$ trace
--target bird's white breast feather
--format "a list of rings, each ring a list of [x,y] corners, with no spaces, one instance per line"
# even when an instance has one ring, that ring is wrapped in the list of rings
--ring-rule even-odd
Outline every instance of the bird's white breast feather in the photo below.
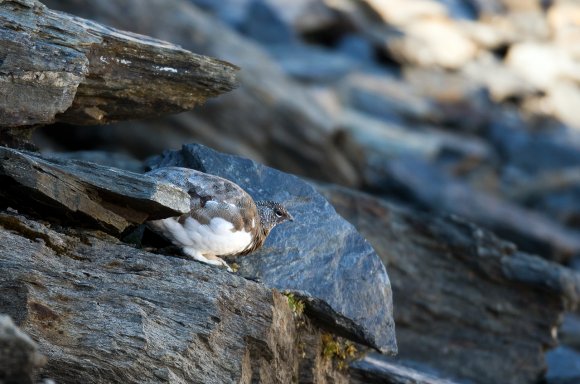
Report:
[[[172,241],[175,245],[184,246],[190,246],[194,244],[185,229],[175,218],[169,218],[150,222],[161,231],[163,235]]]
[[[232,232],[233,224],[222,218],[217,217],[211,219],[208,225],[202,225],[195,218],[188,217],[182,226],[175,218],[171,218],[155,221],[155,226],[163,232],[175,245],[193,248],[202,254],[221,255],[235,254],[244,251],[252,240],[252,234],[243,230]]]

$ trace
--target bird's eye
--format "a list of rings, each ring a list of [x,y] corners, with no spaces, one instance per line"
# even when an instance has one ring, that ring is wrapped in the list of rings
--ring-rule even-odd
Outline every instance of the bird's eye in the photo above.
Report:
[[[277,217],[282,217],[283,215],[283,213],[278,209],[277,208],[274,212]]]

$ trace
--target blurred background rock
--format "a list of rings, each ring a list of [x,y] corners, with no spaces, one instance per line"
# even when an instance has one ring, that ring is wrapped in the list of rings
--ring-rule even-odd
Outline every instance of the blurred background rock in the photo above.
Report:
[[[352,187],[426,211],[456,214],[490,229],[527,252],[580,269],[580,55],[580,2],[570,0],[149,0],[49,0],[46,5],[120,28],[157,37],[180,45],[189,50],[221,58],[241,67],[241,87],[191,112],[154,121],[127,122],[100,127],[47,126],[37,131],[36,142],[44,151],[82,151],[83,158],[91,157],[90,151],[105,151],[121,157],[132,169],[139,168],[130,158],[141,160],[167,149],[176,149],[189,142],[199,142],[222,151],[243,155],[280,169],[314,179]],[[579,352],[580,317],[570,313],[563,322],[562,339],[567,345],[548,354],[550,383],[578,382],[580,377]]]

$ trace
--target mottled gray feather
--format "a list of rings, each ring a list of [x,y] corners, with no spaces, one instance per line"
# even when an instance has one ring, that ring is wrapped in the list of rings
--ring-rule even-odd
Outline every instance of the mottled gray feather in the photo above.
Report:
[[[181,216],[181,222],[188,216],[194,218],[203,224],[208,224],[212,217],[220,217],[232,223],[236,232],[243,229],[255,235],[259,225],[259,217],[257,208],[251,196],[236,184],[226,179],[187,168],[173,167],[155,169],[147,174],[176,185],[188,191],[191,198],[191,212]],[[252,219],[255,219],[254,226],[252,229]]]
[[[192,169],[176,167],[167,167],[150,171],[148,175],[180,187],[187,191],[191,197],[190,212],[179,217],[178,222],[184,225],[187,218],[192,217],[203,225],[209,224],[212,218],[219,217],[233,224],[232,232],[237,232],[243,230],[250,233],[252,240],[244,249],[236,251],[235,255],[245,255],[261,247],[272,228],[278,224],[293,219],[289,212],[280,204],[272,201],[263,201],[255,202],[249,194],[236,184],[226,179],[213,175],[206,174]]]

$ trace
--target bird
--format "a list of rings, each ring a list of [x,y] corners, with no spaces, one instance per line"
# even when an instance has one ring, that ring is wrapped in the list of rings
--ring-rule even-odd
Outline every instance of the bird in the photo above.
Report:
[[[180,216],[148,221],[147,226],[164,237],[180,248],[185,255],[203,263],[223,267],[232,272],[232,268],[220,257],[229,256],[245,255],[260,248],[273,228],[287,221],[294,221],[293,217],[282,204],[270,200],[256,201],[242,188],[230,180],[188,168],[178,167],[161,167],[145,174],[158,180],[173,184],[186,190],[190,197],[190,211]]]

